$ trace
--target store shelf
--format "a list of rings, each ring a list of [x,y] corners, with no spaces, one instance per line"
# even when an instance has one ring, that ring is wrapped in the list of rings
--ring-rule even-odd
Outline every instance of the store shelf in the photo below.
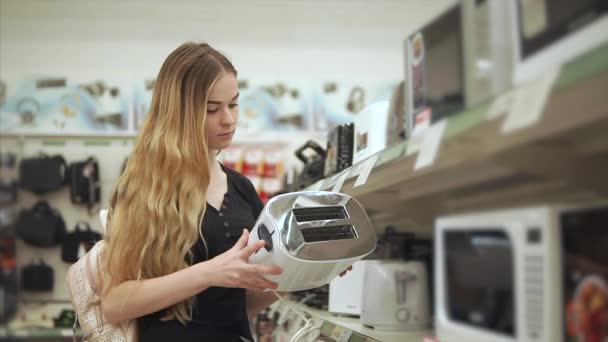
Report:
[[[72,329],[66,328],[25,328],[13,329],[4,327],[0,327],[0,338],[51,338],[62,337],[71,338],[73,334]],[[79,337],[82,336],[81,331],[77,331],[75,336]]]
[[[34,300],[23,300],[19,302],[19,309],[14,319],[10,321],[4,326],[0,326],[0,340],[3,338],[14,338],[30,340],[36,339],[45,340],[43,339],[58,340],[72,336],[73,332],[71,327],[59,328],[55,327],[53,319],[58,317],[62,311],[71,309],[69,302],[61,301],[46,301],[42,302]],[[82,336],[81,329],[76,329],[76,336]]]
[[[38,133],[14,132],[1,131],[0,138],[28,140],[35,139],[54,141],[72,140],[95,141],[128,140],[133,140],[137,137],[137,132],[96,132],[92,133],[74,132]],[[310,131],[274,131],[252,132],[243,132],[237,131],[233,143],[236,144],[287,144],[297,140],[311,139],[325,141],[325,133]]]
[[[314,319],[319,319],[323,321],[321,331],[324,336],[331,337],[342,342],[365,342],[370,341],[393,342],[422,342],[425,337],[430,337],[434,334],[431,330],[415,331],[382,331],[367,327],[362,325],[359,318],[334,315],[326,311],[291,302],[292,305],[309,314]],[[346,339],[344,336],[351,336]]]
[[[597,49],[563,66],[549,94],[543,114],[538,122],[508,134],[501,130],[505,116],[487,117],[492,103],[486,103],[449,118],[434,161],[430,166],[414,170],[418,153],[408,153],[408,141],[380,152],[366,184],[357,187],[353,186],[364,161],[346,170],[350,174],[340,190],[358,199],[366,208],[379,232],[389,223],[413,231],[428,232],[437,215],[468,210],[520,205],[541,201],[592,200],[608,196],[608,186],[604,176],[608,171],[608,44]],[[313,184],[309,189],[330,189],[339,175]]]

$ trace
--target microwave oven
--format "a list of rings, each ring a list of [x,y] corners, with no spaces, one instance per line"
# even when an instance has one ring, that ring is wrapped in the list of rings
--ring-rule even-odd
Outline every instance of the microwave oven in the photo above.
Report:
[[[539,77],[548,68],[560,65],[584,53],[602,45],[608,43],[608,2],[604,0],[510,0],[510,16],[513,20],[512,29],[514,61],[514,71],[513,80],[516,84]]]
[[[406,38],[404,43],[405,71],[405,93],[407,133],[416,134],[435,121],[487,100],[509,89],[512,84],[512,67],[513,63],[511,42],[513,22],[505,15],[513,6],[509,0],[464,0],[458,2]]]
[[[435,293],[436,333],[440,341],[495,342],[533,341],[544,342],[603,342],[608,340],[608,220],[608,203],[580,206],[544,206],[442,217],[437,220],[435,230]]]

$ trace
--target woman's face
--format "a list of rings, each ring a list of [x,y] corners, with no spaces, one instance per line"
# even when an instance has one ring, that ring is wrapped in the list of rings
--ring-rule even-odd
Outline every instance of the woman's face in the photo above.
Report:
[[[207,104],[207,114],[205,127],[208,140],[209,149],[216,150],[220,150],[228,147],[231,143],[234,135],[239,114],[238,103],[238,97],[239,95],[236,75],[225,71],[215,83],[211,90]]]

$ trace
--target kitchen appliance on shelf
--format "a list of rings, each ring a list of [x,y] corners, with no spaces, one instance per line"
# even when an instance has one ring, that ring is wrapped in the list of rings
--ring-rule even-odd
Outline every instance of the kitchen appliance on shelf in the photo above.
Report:
[[[499,342],[532,341],[579,342],[608,341],[608,254],[606,250],[608,243],[608,202],[574,206],[550,205],[449,216],[438,219],[435,230],[435,291],[436,333],[440,341]]]
[[[363,293],[361,309],[361,324],[380,330],[421,330],[429,328],[431,321],[429,299],[427,269],[422,261],[375,260],[366,264],[364,274]]]
[[[328,311],[332,313],[359,316],[361,315],[361,311],[362,299],[364,295],[363,289],[364,275],[365,269],[368,264],[377,261],[375,260],[361,260],[356,262],[352,266],[352,270],[348,272],[348,276],[342,277],[337,277],[330,282],[329,287],[329,298]]]
[[[432,123],[497,96],[510,88],[512,84],[513,55],[511,42],[513,21],[504,13],[509,13],[513,5],[511,0],[461,0],[409,36],[404,43],[406,120],[408,136],[415,135],[424,130]]]

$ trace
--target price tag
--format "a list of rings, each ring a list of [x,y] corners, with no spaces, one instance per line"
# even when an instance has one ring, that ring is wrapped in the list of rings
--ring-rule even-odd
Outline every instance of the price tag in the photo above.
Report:
[[[513,98],[515,92],[509,92],[500,96],[494,100],[487,113],[486,116],[487,119],[493,119],[506,114],[510,113],[513,105]]]
[[[423,141],[424,137],[424,132],[419,134],[413,135],[409,138],[407,142],[405,155],[408,156],[413,154],[419,151]]]
[[[73,333],[71,329],[61,329],[60,332],[61,336],[69,337],[73,335]]]
[[[335,340],[339,338],[344,332],[346,329],[343,327],[336,325],[335,325],[331,332],[330,337],[331,339]]]
[[[323,182],[323,180],[320,180],[316,182],[308,187],[308,190],[313,191],[319,190],[320,189]]]
[[[20,337],[28,337],[29,335],[28,331],[24,329],[19,329],[14,331],[15,335],[15,336]]]
[[[331,331],[330,338],[335,341],[338,342],[348,342],[348,341],[352,335],[352,331],[343,327],[336,325],[335,325],[333,330]]]
[[[351,330],[345,329],[344,329],[342,333],[334,340],[337,342],[348,342],[353,333]]]
[[[540,78],[523,85],[517,89],[513,95],[513,100],[512,109],[503,123],[501,129],[503,133],[510,133],[517,130],[528,127],[538,122],[542,116],[545,106],[548,97],[555,81],[559,75],[561,69],[558,67],[549,70]]]
[[[341,189],[344,183],[350,174],[350,170],[348,169],[346,170],[345,170],[341,173],[339,175],[336,182],[333,187],[332,191],[335,192],[340,192]]]
[[[360,170],[361,170],[355,182],[353,187],[357,187],[365,184],[366,183],[369,176],[379,157],[379,154],[375,154],[364,161],[359,169]]]
[[[414,168],[416,170],[426,167],[431,166],[434,162],[438,153],[441,140],[447,126],[447,120],[442,120],[429,127],[426,131],[424,137]]]
[[[328,178],[324,179],[323,182],[322,187],[321,185],[320,190],[326,190],[331,188],[336,182],[339,176],[339,174],[335,174]]]

